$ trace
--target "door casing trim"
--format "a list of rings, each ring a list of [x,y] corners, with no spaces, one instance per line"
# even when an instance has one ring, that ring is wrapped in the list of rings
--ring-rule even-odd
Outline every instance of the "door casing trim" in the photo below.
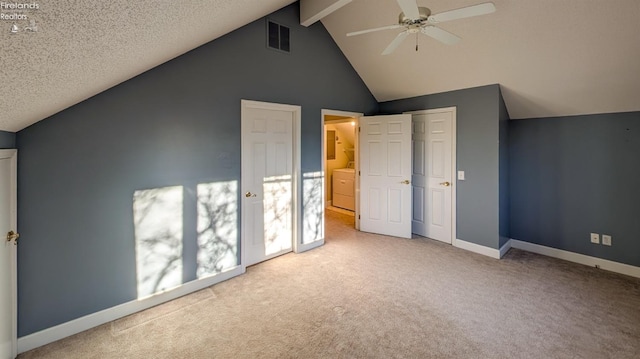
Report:
[[[301,169],[301,106],[257,101],[251,100],[241,99],[241,152],[244,147],[244,141],[245,121],[246,117],[245,110],[250,109],[259,109],[292,112],[293,118],[293,150],[292,187],[293,185],[292,207],[293,217],[292,221],[293,225],[292,232],[292,249],[295,254],[306,250],[302,242],[302,220],[301,209],[302,187],[301,182],[302,178]],[[246,254],[244,249],[246,241],[244,230],[241,230],[241,265],[243,272],[246,268]],[[241,190],[241,195],[245,189],[244,177],[241,172]],[[243,222],[245,216],[241,215],[241,219],[240,228],[244,228]],[[241,206],[241,214],[244,212],[244,206]]]
[[[0,159],[5,160],[5,159],[9,160],[10,193],[9,214],[9,226],[18,233],[17,226],[17,157],[18,153],[17,149],[0,149]],[[11,246],[11,279],[12,304],[11,323],[12,338],[11,343],[13,357],[17,356],[17,285],[17,251],[16,246]]]

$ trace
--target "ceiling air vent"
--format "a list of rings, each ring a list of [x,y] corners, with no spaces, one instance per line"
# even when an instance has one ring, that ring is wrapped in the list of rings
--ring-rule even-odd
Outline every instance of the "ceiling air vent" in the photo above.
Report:
[[[286,52],[290,52],[290,29],[287,27],[278,24],[272,21],[268,20],[267,23],[267,45],[269,48],[278,50]]]

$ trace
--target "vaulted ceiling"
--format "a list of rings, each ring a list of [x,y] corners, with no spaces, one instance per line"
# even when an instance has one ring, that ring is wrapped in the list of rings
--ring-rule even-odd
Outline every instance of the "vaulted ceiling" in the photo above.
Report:
[[[124,0],[57,0],[53,1],[25,1],[21,3],[37,3],[40,9],[24,11],[38,28],[36,32],[25,30],[30,21],[16,20],[21,30],[13,35],[10,30],[14,21],[0,20],[0,82],[4,91],[0,97],[0,130],[17,131],[199,46],[294,2],[296,0],[196,0],[192,1]]]
[[[492,14],[444,23],[439,26],[461,37],[462,41],[455,45],[445,45],[425,36],[418,36],[419,51],[415,51],[416,39],[410,36],[392,55],[382,56],[381,52],[401,30],[388,30],[351,37],[344,36],[347,32],[394,24],[401,10],[395,0],[341,0],[345,5],[321,20],[324,25],[376,98],[385,101],[496,83],[500,83],[511,118],[527,118],[640,110],[640,0],[492,0],[498,10]],[[17,131],[196,47],[294,2],[290,0],[220,0],[177,2],[144,0],[84,1],[61,0],[39,4],[39,9],[30,12],[38,27],[36,32],[26,31],[27,21],[17,21],[21,28],[18,33],[10,33],[12,21],[0,20],[0,80],[4,90],[0,102],[0,130]],[[479,3],[487,0],[417,0],[419,6],[428,7],[435,13]]]
[[[415,35],[408,37],[400,47],[390,55],[379,55],[402,29],[382,31],[351,37],[344,36],[347,32],[395,24],[401,11],[396,0],[354,0],[323,19],[323,23],[378,101],[384,101],[496,83],[500,84],[510,116],[515,119],[583,114],[633,111],[640,110],[640,12],[640,1],[636,0],[491,0],[497,8],[496,13],[438,24],[438,26],[461,37],[461,41],[454,45],[445,45],[424,35],[418,36],[419,51],[415,50]],[[480,3],[488,0],[417,0],[418,5],[427,7],[436,13]]]

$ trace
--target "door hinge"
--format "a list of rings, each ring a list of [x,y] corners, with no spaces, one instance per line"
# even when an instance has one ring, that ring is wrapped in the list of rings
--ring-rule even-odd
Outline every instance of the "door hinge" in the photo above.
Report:
[[[10,243],[11,242],[13,241],[14,245],[17,245],[17,242],[20,235],[17,233],[13,231],[9,231],[7,234],[6,241]]]
[[[358,215],[358,219],[362,218],[360,217],[362,216]]]
[[[358,127],[358,132],[361,132],[361,127]]]

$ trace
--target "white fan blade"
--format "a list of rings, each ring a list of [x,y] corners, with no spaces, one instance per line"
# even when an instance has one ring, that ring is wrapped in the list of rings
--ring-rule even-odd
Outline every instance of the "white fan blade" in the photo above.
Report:
[[[404,26],[397,24],[393,25],[392,25],[376,28],[375,28],[364,30],[353,32],[347,33],[346,36],[354,36],[372,32],[384,30],[400,28]]]
[[[459,9],[447,11],[437,14],[432,15],[427,18],[430,23],[438,23],[465,18],[487,14],[492,13],[496,11],[495,5],[490,2],[481,4],[475,5]]]
[[[405,16],[410,19],[414,20],[419,19],[420,15],[419,14],[419,10],[417,5],[416,0],[397,0],[397,1]]]
[[[397,36],[387,47],[383,52],[382,55],[387,55],[393,52],[403,41],[409,34],[408,31],[404,31],[397,35]]]
[[[449,32],[434,26],[426,26],[421,29],[422,33],[431,37],[443,43],[450,45],[454,44],[460,41],[462,39],[457,36]]]

